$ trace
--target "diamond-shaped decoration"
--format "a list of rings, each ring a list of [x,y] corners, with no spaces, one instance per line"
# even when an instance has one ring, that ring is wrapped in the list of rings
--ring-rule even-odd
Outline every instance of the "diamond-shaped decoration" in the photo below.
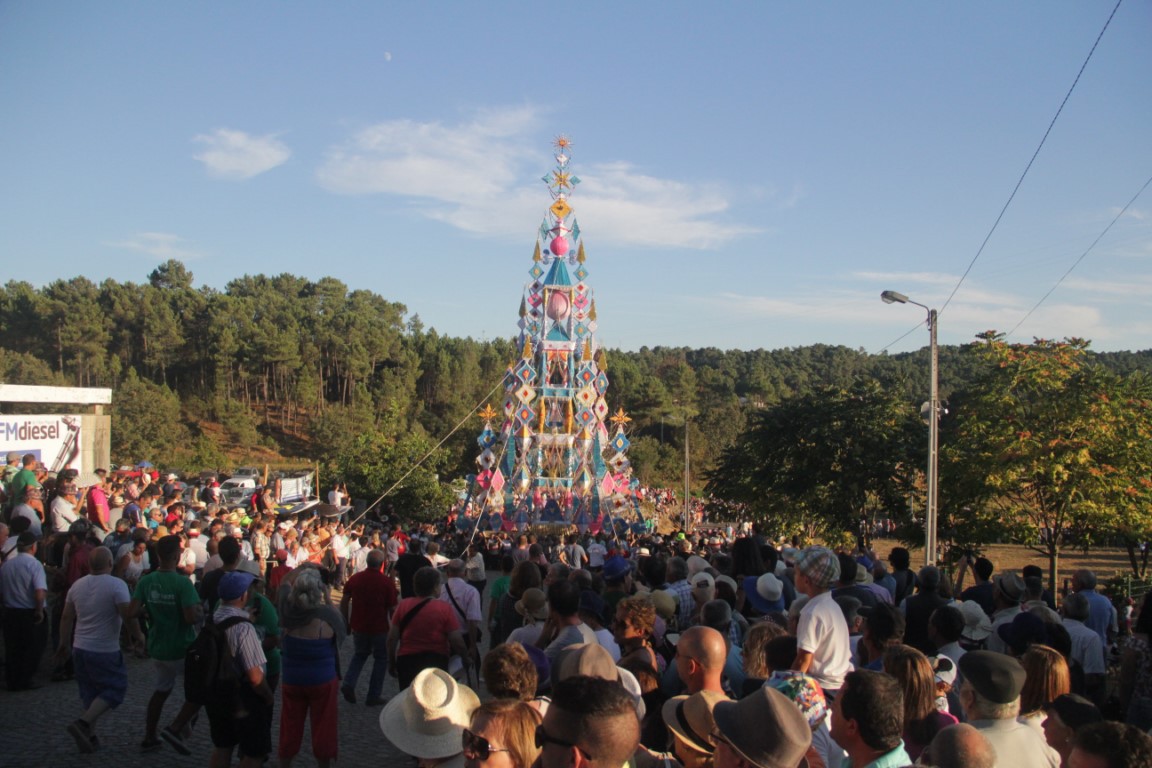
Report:
[[[534,388],[525,384],[516,390],[515,394],[520,401],[526,405],[531,403],[536,398],[537,394]]]
[[[600,486],[601,492],[601,496],[606,498],[611,496],[615,490],[615,482],[611,474],[606,474]]]
[[[596,376],[594,386],[598,394],[602,395],[606,392],[609,383],[606,375],[602,371]]]
[[[571,231],[573,241],[578,241],[580,237],[580,230],[578,222],[573,220]],[[573,183],[579,183],[579,181],[576,177],[572,177]]]
[[[516,376],[521,382],[526,383],[531,381],[535,378],[536,372],[534,368],[528,360],[522,359],[514,372]]]
[[[495,456],[490,449],[485,449],[477,458],[477,464],[484,469],[491,469],[494,465],[496,461]]]
[[[588,275],[587,270],[583,266],[579,266],[573,273],[578,280],[582,281],[586,279]]]
[[[534,307],[539,306],[543,300],[540,293],[530,293],[527,299],[528,303]]]
[[[571,212],[571,208],[564,199],[558,199],[550,206],[550,210],[557,218],[562,219],[566,218]]]
[[[618,431],[616,435],[613,439],[611,445],[615,450],[622,453],[630,446],[630,442],[622,431]]]
[[[596,377],[588,366],[582,366],[577,375],[578,380],[585,385],[592,384]]]
[[[577,337],[583,337],[589,333],[589,328],[585,323],[581,322],[576,325],[575,329],[575,333]]]
[[[595,416],[591,409],[580,409],[575,415],[576,421],[586,428],[588,426],[595,421]]]
[[[587,294],[579,293],[574,296],[572,303],[575,307],[582,310],[588,307],[590,301]]]
[[[589,387],[585,387],[577,392],[574,398],[580,408],[592,408],[596,402],[597,394],[593,388]]]
[[[491,490],[499,494],[505,485],[505,478],[499,469],[496,469],[492,476],[490,483]]]
[[[532,409],[525,405],[522,405],[516,412],[517,419],[523,424],[532,424],[536,413]]]
[[[549,235],[551,227],[550,223],[545,219],[541,224],[539,231],[540,235],[540,239],[546,242],[550,239]]]
[[[602,396],[597,401],[593,411],[602,422],[609,413],[609,408]]]
[[[537,264],[534,264],[532,268],[528,271],[531,277],[539,279],[544,273],[543,269]]]

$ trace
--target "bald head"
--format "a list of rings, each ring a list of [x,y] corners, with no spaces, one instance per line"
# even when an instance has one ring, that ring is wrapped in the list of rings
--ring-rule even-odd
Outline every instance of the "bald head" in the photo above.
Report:
[[[727,650],[724,637],[716,630],[706,626],[696,626],[690,628],[683,633],[677,645],[677,655],[686,656],[693,660],[708,672],[714,672],[718,674],[723,670],[727,655]]]
[[[923,762],[936,768],[993,768],[996,764],[996,754],[992,746],[980,731],[967,724],[955,724],[940,730],[923,752]]]
[[[90,573],[97,575],[112,571],[113,557],[112,552],[106,547],[101,546],[93,548],[88,557]]]

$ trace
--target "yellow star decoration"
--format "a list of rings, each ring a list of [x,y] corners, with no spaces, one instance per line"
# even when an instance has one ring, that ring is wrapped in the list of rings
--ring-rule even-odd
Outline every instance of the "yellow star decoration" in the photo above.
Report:
[[[498,412],[492,408],[491,404],[487,404],[484,409],[479,412],[478,415],[484,422],[489,422],[495,418],[498,414]]]
[[[571,188],[570,173],[554,172],[551,184],[551,186],[558,188]]]
[[[554,141],[554,146],[560,150],[564,150],[573,145],[571,141],[566,135],[558,135]]]
[[[610,419],[613,424],[619,427],[621,427],[633,420],[625,414],[624,410],[621,406],[616,413]]]

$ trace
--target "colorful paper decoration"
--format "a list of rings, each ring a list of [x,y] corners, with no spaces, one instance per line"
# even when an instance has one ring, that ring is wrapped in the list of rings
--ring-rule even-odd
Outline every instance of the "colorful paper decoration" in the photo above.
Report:
[[[510,364],[504,376],[503,424],[499,435],[493,432],[490,422],[502,413],[488,406],[479,414],[486,426],[478,439],[477,497],[492,528],[524,528],[542,522],[568,522],[588,530],[618,530],[604,514],[614,517],[638,515],[639,505],[626,451],[631,445],[625,433],[629,420],[620,409],[611,419],[612,435],[609,439],[608,377],[595,335],[597,328],[596,308],[585,265],[587,252],[569,197],[581,180],[569,171],[571,141],[562,135],[555,140],[557,166],[543,178],[552,200],[536,233],[529,273],[532,281],[524,290],[517,317],[519,358]]]

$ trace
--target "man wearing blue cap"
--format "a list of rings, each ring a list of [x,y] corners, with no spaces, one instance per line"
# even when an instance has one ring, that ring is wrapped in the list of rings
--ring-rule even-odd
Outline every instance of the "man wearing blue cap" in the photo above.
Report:
[[[214,749],[210,761],[210,768],[222,768],[230,765],[233,751],[239,747],[241,767],[259,768],[271,750],[271,719],[274,697],[265,679],[266,658],[258,635],[247,613],[248,590],[256,577],[244,571],[227,571],[221,578],[217,589],[220,603],[213,616],[215,625],[223,627],[237,670],[241,674],[240,697],[240,714],[230,707],[211,704],[206,706]]]

